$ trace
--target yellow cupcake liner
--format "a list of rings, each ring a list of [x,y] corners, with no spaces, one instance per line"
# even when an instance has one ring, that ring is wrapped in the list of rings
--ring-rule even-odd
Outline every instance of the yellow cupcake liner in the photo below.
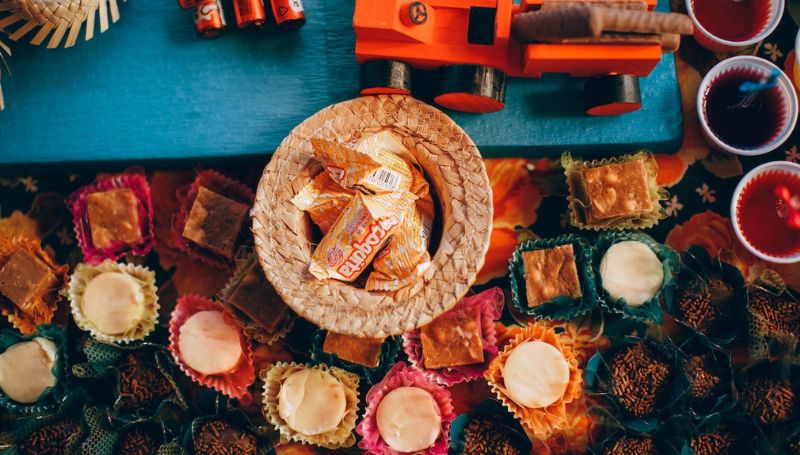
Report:
[[[262,398],[263,406],[263,414],[268,421],[277,428],[280,434],[280,444],[292,441],[317,445],[329,449],[347,448],[353,446],[356,441],[354,431],[356,423],[359,400],[358,393],[359,376],[336,367],[320,364],[313,366],[295,363],[278,362],[266,366],[259,375],[264,384]],[[318,369],[329,373],[345,386],[346,409],[344,417],[336,429],[328,432],[316,435],[306,435],[293,430],[280,415],[278,409],[278,395],[284,380],[294,373],[304,369]]]
[[[538,439],[548,439],[554,432],[567,428],[569,424],[567,412],[567,405],[580,397],[582,393],[582,372],[578,367],[578,361],[574,352],[569,345],[563,342],[561,336],[552,328],[540,323],[534,323],[522,328],[490,364],[484,376],[496,396],[503,404],[520,422],[524,430],[532,437]],[[555,347],[563,354],[569,365],[570,376],[568,384],[564,394],[561,399],[549,406],[542,408],[527,408],[519,405],[510,398],[504,384],[503,377],[503,370],[507,359],[513,349],[522,343],[529,341],[540,341],[550,344]]]
[[[658,165],[653,155],[645,150],[621,156],[590,161],[575,159],[568,153],[562,154],[561,161],[569,188],[568,203],[570,210],[570,221],[572,225],[580,229],[590,230],[623,229],[641,229],[651,227],[666,217],[666,212],[661,203],[669,198],[668,192],[657,184],[656,178],[658,171]],[[647,179],[648,195],[653,209],[648,212],[619,216],[591,223],[586,221],[586,204],[579,196],[582,192],[579,176],[581,170],[612,164],[623,163],[637,160],[641,160],[644,165]]]
[[[68,296],[73,317],[77,326],[82,330],[90,332],[93,337],[100,341],[114,343],[125,343],[143,339],[154,330],[157,322],[159,308],[157,290],[155,283],[155,273],[149,269],[140,265],[118,263],[111,260],[107,260],[98,265],[92,266],[82,263],[77,265],[70,279],[68,291]],[[140,284],[144,299],[139,316],[129,330],[122,334],[108,334],[100,331],[82,312],[80,304],[88,283],[98,275],[107,272],[114,272],[123,273],[130,276]]]

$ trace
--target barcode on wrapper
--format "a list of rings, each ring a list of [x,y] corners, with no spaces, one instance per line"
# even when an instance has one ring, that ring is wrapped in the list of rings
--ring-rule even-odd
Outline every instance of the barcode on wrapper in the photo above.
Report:
[[[389,191],[394,191],[399,187],[400,181],[400,176],[396,173],[388,169],[381,168],[369,175],[366,180],[373,185]]]

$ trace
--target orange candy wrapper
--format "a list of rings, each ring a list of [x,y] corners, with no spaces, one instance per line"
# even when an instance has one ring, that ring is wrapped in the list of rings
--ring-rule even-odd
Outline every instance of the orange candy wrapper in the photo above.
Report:
[[[403,222],[408,207],[412,206],[414,196],[407,192],[398,192],[375,195],[364,195],[357,193],[343,210],[335,223],[323,238],[313,254],[309,270],[318,279],[335,279],[347,282],[355,281]]]
[[[402,224],[398,228],[385,247],[376,257],[373,262],[374,271],[370,274],[365,286],[366,290],[389,291],[394,291],[411,283],[414,278],[421,276],[430,265],[430,256],[428,250],[431,234],[434,212],[433,202],[429,193],[424,197],[416,200],[415,204],[408,208]]]
[[[343,188],[333,181],[328,172],[322,172],[303,188],[291,201],[297,208],[307,212],[314,223],[319,227],[323,234],[327,233],[336,221],[343,209],[351,200],[356,191]]]
[[[346,189],[356,189],[368,194],[378,194],[402,191],[408,191],[411,186],[413,178],[411,167],[403,158],[392,151],[380,146],[379,141],[366,138],[354,147],[349,146],[333,141],[312,138],[311,140],[315,156],[321,163],[334,182]]]

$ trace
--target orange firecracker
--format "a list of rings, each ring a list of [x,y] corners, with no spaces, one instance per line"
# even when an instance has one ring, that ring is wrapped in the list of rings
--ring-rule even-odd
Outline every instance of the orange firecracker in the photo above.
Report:
[[[276,24],[280,27],[286,29],[294,29],[302,27],[306,23],[306,19],[302,0],[270,0],[273,14]]]
[[[251,28],[257,28],[263,25],[266,20],[266,15],[263,0],[233,0],[233,3],[237,26],[242,29]]]
[[[196,10],[195,21],[197,33],[201,38],[215,38],[222,34],[226,26],[223,10],[219,0],[203,0],[199,2]]]

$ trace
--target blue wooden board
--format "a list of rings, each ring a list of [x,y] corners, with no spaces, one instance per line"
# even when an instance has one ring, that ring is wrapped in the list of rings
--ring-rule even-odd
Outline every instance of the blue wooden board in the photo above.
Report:
[[[68,49],[49,50],[20,43],[13,46],[12,75],[2,77],[7,107],[0,115],[0,164],[183,160],[200,161],[269,154],[295,125],[324,106],[356,96],[358,73],[353,53],[352,3],[344,0],[305,0],[309,24],[295,33],[267,30],[246,32],[237,30],[227,3],[228,34],[210,42],[196,38],[191,12],[181,11],[174,0],[130,0],[121,6],[122,19],[106,32]],[[453,114],[487,156],[525,155],[532,156],[552,155],[567,149],[593,154],[633,150],[639,147],[668,152],[678,149],[682,135],[682,119],[674,58],[668,54],[649,77],[641,81],[644,108],[636,113],[612,118],[592,118],[582,115],[581,80],[552,75],[540,80],[509,80],[505,110],[489,115]]]

